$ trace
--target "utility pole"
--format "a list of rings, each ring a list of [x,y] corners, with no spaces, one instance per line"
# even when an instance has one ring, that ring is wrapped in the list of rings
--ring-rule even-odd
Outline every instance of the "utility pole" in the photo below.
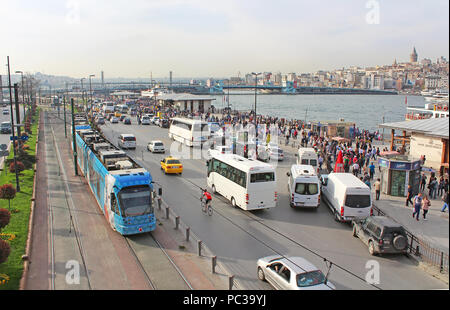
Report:
[[[74,107],[74,100],[75,99],[71,98],[71,105],[72,123],[72,131],[73,153],[74,159],[75,175],[78,176],[77,161],[77,152],[76,145],[75,126]]]

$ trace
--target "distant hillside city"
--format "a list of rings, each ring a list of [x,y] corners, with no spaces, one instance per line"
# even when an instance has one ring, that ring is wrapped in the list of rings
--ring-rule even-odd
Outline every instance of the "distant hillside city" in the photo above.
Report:
[[[394,90],[400,93],[419,94],[423,90],[448,89],[449,62],[443,55],[434,62],[427,57],[419,61],[418,54],[414,46],[407,62],[399,62],[395,59],[391,65],[386,65],[362,68],[355,66],[330,71],[320,70],[313,73],[296,73],[292,72],[285,74],[278,72],[264,72],[258,74],[257,85],[285,86],[289,83],[295,87],[316,87],[349,88],[373,90]],[[192,79],[188,78],[172,78],[173,72],[169,72],[170,77],[158,78],[106,78],[103,71],[92,79],[92,83],[113,83],[130,82],[155,84],[160,83],[188,83],[192,85],[198,85],[212,87],[218,83],[225,85],[255,85],[255,74],[249,73],[227,78],[209,77]],[[48,75],[38,72],[32,75],[39,83],[39,87],[44,89],[59,88],[80,89],[82,85],[80,79],[64,76],[58,76]],[[11,84],[21,83],[21,75],[15,74],[11,76]],[[0,84],[8,85],[8,76],[0,75]],[[85,88],[88,82],[88,78],[84,78]],[[5,88],[2,93],[8,97]]]

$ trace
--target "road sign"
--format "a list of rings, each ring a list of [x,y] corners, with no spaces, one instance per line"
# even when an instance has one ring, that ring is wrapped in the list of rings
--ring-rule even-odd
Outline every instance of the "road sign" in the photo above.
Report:
[[[27,141],[29,138],[29,136],[25,135],[24,135],[19,138],[23,141]]]
[[[14,140],[18,140],[18,137],[16,136],[10,136],[10,140],[13,141]]]

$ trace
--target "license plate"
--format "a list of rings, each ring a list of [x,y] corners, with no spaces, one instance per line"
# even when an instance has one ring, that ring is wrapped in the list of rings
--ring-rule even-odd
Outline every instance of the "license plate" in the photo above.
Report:
[[[264,208],[266,206],[264,205],[259,205],[258,208]]]
[[[299,206],[303,206],[304,204],[304,202],[297,202],[296,204]]]

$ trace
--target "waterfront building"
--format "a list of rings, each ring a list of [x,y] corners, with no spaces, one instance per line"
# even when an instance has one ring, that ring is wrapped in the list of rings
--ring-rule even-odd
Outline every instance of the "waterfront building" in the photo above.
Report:
[[[442,173],[448,173],[449,167],[449,123],[448,118],[428,118],[430,119],[408,121],[380,124],[379,127],[384,128],[391,129],[391,139],[390,150],[394,151],[394,143],[395,145],[397,140],[403,148],[408,142],[410,147],[409,153],[412,158],[419,158],[424,155],[426,159],[425,166],[441,172]],[[399,137],[394,134],[396,130],[402,131],[403,135]]]
[[[162,94],[157,96],[157,102],[163,107],[170,107],[174,108],[179,111],[188,111],[192,113],[196,113],[198,112],[203,113],[211,111],[212,104],[212,100],[215,100],[215,98],[208,96],[203,96],[195,95],[187,93],[175,93],[171,94]]]

